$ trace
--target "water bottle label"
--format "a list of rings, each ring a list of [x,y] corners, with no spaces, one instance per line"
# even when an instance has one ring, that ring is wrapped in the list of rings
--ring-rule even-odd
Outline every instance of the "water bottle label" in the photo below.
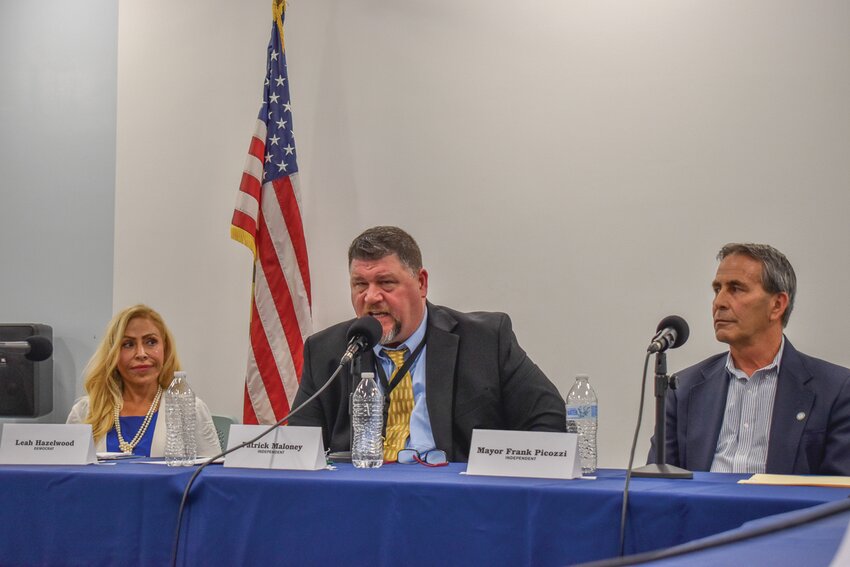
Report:
[[[567,419],[574,420],[592,418],[597,418],[597,407],[595,404],[590,406],[567,406]]]

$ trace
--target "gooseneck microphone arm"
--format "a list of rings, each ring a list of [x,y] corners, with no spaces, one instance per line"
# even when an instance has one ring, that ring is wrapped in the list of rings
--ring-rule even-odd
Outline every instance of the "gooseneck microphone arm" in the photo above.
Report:
[[[183,493],[178,511],[173,545],[171,567],[176,567],[179,547],[180,534],[183,514],[188,500],[189,493],[196,479],[203,469],[210,464],[233,452],[257,441],[269,433],[285,423],[295,414],[317,397],[333,383],[345,365],[340,363],[325,384],[306,400],[283,417],[253,438],[231,448],[225,450],[202,463],[195,471],[188,481]]]
[[[176,567],[178,554],[182,518],[191,488],[198,476],[205,467],[215,461],[233,452],[257,441],[286,422],[294,415],[324,392],[336,379],[345,365],[358,356],[365,350],[379,343],[382,335],[382,325],[372,317],[365,316],[358,319],[350,326],[347,335],[349,341],[345,352],[336,368],[328,380],[312,395],[278,421],[253,438],[229,449],[225,450],[202,463],[189,479],[183,493],[178,511],[172,554],[171,567]]]

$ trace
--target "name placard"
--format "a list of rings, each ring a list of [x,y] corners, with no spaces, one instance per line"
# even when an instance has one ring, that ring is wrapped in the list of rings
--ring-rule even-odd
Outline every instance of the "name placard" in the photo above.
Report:
[[[317,427],[289,426],[281,426],[270,432],[259,440],[225,456],[224,467],[300,470],[319,470],[326,466],[321,428]],[[239,425],[233,424],[230,429],[228,440],[228,449],[234,447],[259,435],[268,426],[256,425]]]
[[[3,425],[2,439],[0,439],[0,464],[43,464],[66,465],[82,465],[96,462],[91,424],[34,424],[8,423]]]
[[[572,433],[511,431],[492,430],[473,430],[468,464],[466,473],[472,475],[567,479],[582,477],[580,458],[578,458],[578,434]]]

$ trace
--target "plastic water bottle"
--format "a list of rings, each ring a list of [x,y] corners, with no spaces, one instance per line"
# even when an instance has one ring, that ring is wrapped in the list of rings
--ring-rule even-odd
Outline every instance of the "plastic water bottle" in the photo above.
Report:
[[[185,372],[174,372],[173,380],[165,392],[166,408],[166,439],[165,458],[167,466],[192,466],[197,455],[196,436],[196,426],[195,395],[189,385]]]
[[[595,475],[597,467],[597,444],[596,439],[598,414],[598,403],[596,394],[589,382],[589,375],[577,375],[575,383],[569,391],[566,402],[567,424],[567,433],[578,433],[578,447],[581,460],[582,474],[586,476]]]
[[[358,468],[375,468],[383,465],[383,409],[384,399],[377,386],[372,372],[362,372],[360,381],[353,394],[352,401],[352,464]]]

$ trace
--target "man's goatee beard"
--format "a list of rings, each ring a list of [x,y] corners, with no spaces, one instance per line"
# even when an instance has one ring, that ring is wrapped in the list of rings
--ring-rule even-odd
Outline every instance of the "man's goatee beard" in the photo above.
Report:
[[[401,325],[398,320],[394,320],[394,323],[391,329],[384,334],[381,339],[380,342],[381,345],[387,345],[393,342],[396,336],[399,334]]]

